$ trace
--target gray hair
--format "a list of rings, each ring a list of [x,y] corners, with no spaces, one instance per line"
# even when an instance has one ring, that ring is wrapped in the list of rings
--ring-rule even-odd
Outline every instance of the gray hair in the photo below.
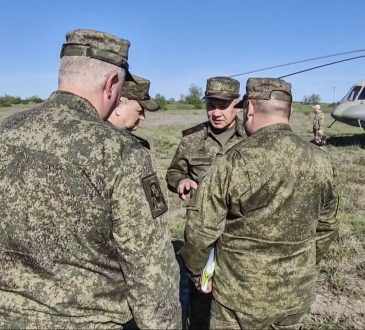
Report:
[[[95,59],[82,56],[65,56],[61,58],[59,70],[58,81],[59,87],[61,84],[72,85],[81,85],[86,87],[92,90],[100,88],[104,85],[106,78],[112,71],[119,70],[118,75],[120,79],[124,70],[112,64]]]

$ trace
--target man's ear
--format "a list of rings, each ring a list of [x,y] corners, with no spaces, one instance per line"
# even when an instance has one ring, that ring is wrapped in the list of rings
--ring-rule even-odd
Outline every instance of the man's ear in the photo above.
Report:
[[[254,108],[251,100],[247,100],[246,116],[248,117],[252,117],[254,114]]]
[[[117,71],[112,71],[107,77],[107,79],[104,85],[104,93],[107,98],[109,100],[114,97],[119,97],[120,93],[119,91],[122,86],[121,87],[119,76]]]
[[[235,109],[237,114],[239,114],[239,113],[243,108],[243,101],[238,99],[237,99],[233,101],[234,103],[233,102],[233,106]]]
[[[290,111],[288,115],[288,118],[289,120],[293,112],[293,106],[291,106],[290,109]]]

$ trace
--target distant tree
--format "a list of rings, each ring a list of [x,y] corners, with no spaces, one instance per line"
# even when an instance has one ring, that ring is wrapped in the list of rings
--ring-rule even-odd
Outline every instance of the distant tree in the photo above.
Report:
[[[311,104],[315,104],[320,103],[321,99],[319,95],[317,94],[312,94],[310,97]]]
[[[194,108],[199,109],[203,108],[203,103],[201,99],[203,94],[202,89],[199,87],[193,84],[192,83],[189,89],[189,93],[186,97],[185,99],[185,103],[190,104],[194,106]]]
[[[3,104],[8,104],[12,105],[13,104],[20,104],[21,102],[21,98],[16,96],[16,97],[5,94],[5,95],[0,97],[0,103]]]
[[[167,108],[167,102],[165,97],[158,93],[158,94],[155,95],[155,100],[156,102],[159,106],[161,110],[166,110]]]
[[[4,100],[0,100],[0,107],[10,107],[12,104],[8,101]]]
[[[309,96],[304,96],[303,101],[301,101],[305,104],[316,104],[320,103],[321,99],[319,95],[317,94],[312,94]]]
[[[171,97],[168,101],[168,103],[175,103],[175,99]]]

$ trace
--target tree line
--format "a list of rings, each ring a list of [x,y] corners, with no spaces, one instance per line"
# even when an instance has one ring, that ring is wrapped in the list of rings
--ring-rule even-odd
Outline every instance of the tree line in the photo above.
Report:
[[[179,100],[177,101],[173,98],[168,99],[159,93],[155,95],[154,100],[159,104],[160,108],[164,110],[167,109],[167,104],[172,103],[178,102],[191,105],[195,109],[204,109],[204,103],[202,99],[203,95],[202,88],[194,84],[191,84],[188,90],[188,95],[181,95]],[[12,96],[5,94],[4,96],[0,96],[0,107],[9,107],[13,105],[35,103],[40,103],[44,101],[43,99],[37,96],[33,96],[23,99],[16,96]],[[321,97],[317,94],[313,94],[309,96],[304,96],[302,103],[307,104],[315,104],[320,103]]]
[[[202,101],[203,93],[202,88],[201,88],[196,85],[192,84],[189,88],[188,93],[187,95],[181,95],[179,100],[177,101],[173,98],[171,98],[167,100],[164,96],[160,94],[156,94],[155,99],[154,97],[155,100],[159,105],[162,110],[166,109],[168,103],[180,102],[180,103],[192,105],[194,109],[202,109],[204,104],[203,99]]]
[[[40,103],[44,101],[43,99],[37,96],[33,96],[23,99],[17,96],[12,96],[5,94],[4,96],[0,96],[0,107],[9,107],[13,105],[25,104],[34,103]]]
[[[159,105],[161,109],[167,109],[167,104],[177,102],[192,105],[194,109],[200,109],[204,108],[204,101],[202,100],[203,92],[201,88],[194,84],[191,84],[187,95],[181,95],[179,102],[172,98],[168,100],[161,94],[156,94],[155,100]],[[320,103],[321,99],[320,95],[314,93],[308,96],[304,96],[301,103],[306,104],[316,104]]]

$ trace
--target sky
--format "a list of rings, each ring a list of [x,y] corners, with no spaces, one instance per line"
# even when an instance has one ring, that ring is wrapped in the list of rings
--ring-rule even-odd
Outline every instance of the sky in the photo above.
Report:
[[[24,98],[35,95],[44,98],[57,88],[57,80],[60,50],[67,32],[77,29],[91,29],[110,33],[130,41],[129,62],[131,72],[151,80],[150,96],[154,97],[158,93],[166,97],[178,100],[189,92],[189,87],[193,84],[205,90],[207,78],[215,76],[228,76],[278,65],[334,54],[364,49],[360,52],[293,65],[235,77],[241,84],[241,94],[243,94],[248,77],[277,77],[327,63],[365,54],[365,47],[363,26],[365,9],[365,0],[254,0],[211,0],[207,1],[191,0],[111,0],[107,1],[83,0],[64,0],[58,1],[46,0],[0,0],[0,96],[7,94]],[[365,80],[365,57],[283,78],[292,84],[293,99],[300,102],[306,96],[317,93],[323,102],[339,101],[354,83]]]

